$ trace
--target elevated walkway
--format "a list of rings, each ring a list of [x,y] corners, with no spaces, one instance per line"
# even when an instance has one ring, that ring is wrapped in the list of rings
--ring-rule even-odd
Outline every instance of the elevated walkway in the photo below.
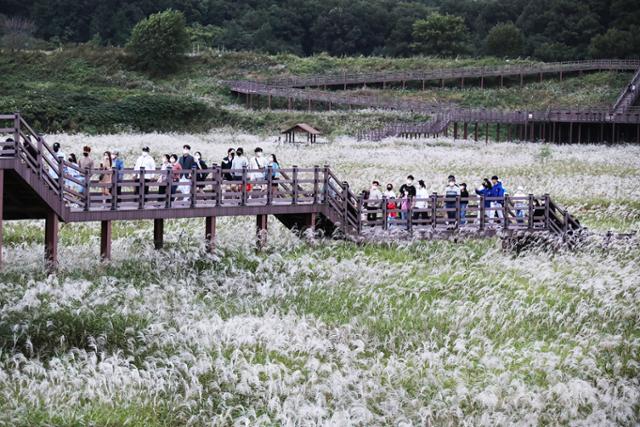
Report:
[[[454,234],[462,230],[480,235],[519,231],[535,233],[548,232],[564,235],[580,229],[578,222],[567,212],[556,206],[549,196],[506,197],[490,199],[503,204],[498,210],[504,219],[487,220],[484,198],[450,199],[434,193],[427,201],[429,209],[409,208],[405,220],[397,220],[402,212],[399,208],[390,208],[387,200],[372,201],[354,193],[347,182],[339,180],[329,166],[281,169],[276,176],[270,168],[263,171],[249,170],[224,170],[215,164],[209,169],[177,172],[160,171],[101,169],[81,170],[78,166],[58,158],[48,144],[18,114],[0,115],[0,121],[6,125],[0,128],[0,132],[13,140],[0,142],[0,256],[2,252],[2,220],[45,219],[45,260],[51,270],[57,266],[58,222],[84,222],[93,221],[101,223],[101,255],[103,259],[110,259],[112,222],[128,220],[154,220],[154,246],[163,247],[164,219],[201,217],[205,219],[205,235],[209,249],[213,250],[215,244],[216,218],[222,216],[256,216],[257,247],[266,245],[267,215],[272,215],[290,229],[298,233],[317,232],[324,236],[363,240],[368,236],[364,229],[402,227],[410,232],[428,229],[431,234]]]

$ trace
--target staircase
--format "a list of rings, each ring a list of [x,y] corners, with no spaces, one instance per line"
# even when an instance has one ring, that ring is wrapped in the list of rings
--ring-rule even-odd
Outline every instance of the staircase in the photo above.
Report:
[[[357,136],[359,140],[379,141],[385,138],[392,137],[409,137],[432,134],[438,134],[444,131],[449,124],[450,119],[448,114],[436,114],[431,119],[426,122],[417,124],[403,123],[395,123],[388,125],[381,129],[375,129],[364,132],[359,132]]]
[[[613,106],[611,110],[615,113],[625,113],[638,99],[640,92],[640,67],[636,72],[628,85],[624,87]]]

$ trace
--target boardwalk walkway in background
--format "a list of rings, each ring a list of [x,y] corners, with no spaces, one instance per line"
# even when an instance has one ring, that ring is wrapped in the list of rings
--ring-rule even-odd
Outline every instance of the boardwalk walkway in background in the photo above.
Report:
[[[387,200],[369,201],[355,194],[346,182],[340,180],[328,166],[305,168],[280,169],[280,178],[275,180],[270,168],[260,173],[260,179],[249,179],[255,171],[243,170],[222,170],[217,164],[206,170],[176,172],[166,171],[81,169],[65,160],[58,159],[49,145],[18,114],[0,115],[0,133],[13,140],[0,143],[0,255],[2,251],[2,220],[45,219],[45,254],[48,267],[53,268],[57,265],[58,222],[101,221],[101,257],[110,259],[112,220],[154,220],[154,241],[157,249],[163,246],[164,219],[205,217],[205,235],[209,248],[213,250],[217,216],[256,216],[258,247],[266,243],[267,215],[273,215],[287,227],[297,232],[316,231],[327,237],[362,238],[371,227],[404,229],[411,233],[420,231],[431,236],[463,232],[490,236],[498,232],[549,232],[563,235],[580,229],[578,222],[566,211],[556,205],[548,195],[538,196],[490,198],[474,197],[463,199],[434,194],[429,197],[425,208],[412,208],[405,212],[388,204]],[[485,203],[489,201],[501,202],[502,207],[496,208],[505,218],[496,222],[488,218]]]
[[[329,111],[335,105],[399,110],[425,114],[431,117],[430,121],[420,124],[397,123],[384,128],[355,132],[360,139],[377,140],[391,136],[412,138],[453,134],[454,139],[458,138],[458,126],[463,128],[463,139],[469,138],[468,126],[474,125],[472,136],[478,141],[479,124],[484,125],[482,132],[487,141],[491,132],[500,140],[500,131],[507,140],[518,140],[560,142],[640,142],[640,108],[633,105],[638,99],[640,76],[640,60],[593,60],[542,64],[487,67],[434,69],[421,71],[352,74],[340,73],[325,76],[295,77],[264,82],[250,81],[226,81],[222,82],[233,92],[246,95],[246,106],[250,108],[258,104],[260,95],[267,98],[267,107],[271,108],[273,98],[285,99],[290,110],[296,101],[302,102],[309,111],[320,105],[326,105]],[[398,99],[390,96],[354,95],[325,90],[302,88],[340,86],[345,89],[350,85],[382,84],[384,88],[387,83],[402,82],[403,87],[410,81],[421,81],[424,90],[424,82],[430,80],[459,79],[463,88],[465,79],[479,79],[480,86],[484,87],[487,78],[499,78],[502,87],[505,77],[518,75],[522,86],[524,76],[537,75],[541,81],[543,74],[557,73],[561,79],[568,73],[601,71],[603,70],[627,71],[637,70],[632,79],[625,87],[614,104],[608,107],[587,107],[576,109],[552,108],[542,111],[531,109],[513,110],[461,108],[451,104],[435,103]]]

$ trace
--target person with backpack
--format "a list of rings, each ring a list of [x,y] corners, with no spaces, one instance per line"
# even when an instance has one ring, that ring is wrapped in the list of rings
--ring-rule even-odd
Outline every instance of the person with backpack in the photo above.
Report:
[[[488,178],[483,178],[482,186],[475,190],[476,194],[483,197],[483,203],[485,211],[485,215],[491,222],[493,214],[491,208],[491,201],[487,198],[491,197],[492,191],[492,185]],[[478,218],[480,218],[480,210],[478,210]]]
[[[414,178],[412,175],[408,175],[405,183],[400,188],[400,196],[402,200],[401,209],[401,217],[404,222],[408,219],[408,214],[409,210],[413,205],[415,197],[416,197],[417,191],[414,185]]]
[[[261,191],[262,187],[260,184],[256,184],[255,181],[261,181],[264,177],[264,173],[267,162],[265,160],[263,156],[263,149],[260,147],[256,147],[254,151],[254,155],[251,159],[249,163],[249,168],[251,171],[248,175],[249,180],[253,182],[248,185],[247,191]]]

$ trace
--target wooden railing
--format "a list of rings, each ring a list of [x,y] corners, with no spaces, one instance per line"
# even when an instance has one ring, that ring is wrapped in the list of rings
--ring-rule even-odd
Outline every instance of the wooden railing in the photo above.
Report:
[[[418,81],[460,78],[473,78],[497,76],[530,75],[534,74],[547,73],[602,70],[634,70],[640,67],[640,60],[626,60],[609,59],[603,60],[574,61],[534,64],[523,64],[496,66],[478,67],[445,68],[425,70],[377,72],[369,73],[359,73],[339,72],[331,74],[289,77],[266,80],[265,83],[276,86],[299,87],[312,87],[355,84]]]
[[[566,211],[554,204],[548,195],[542,196],[485,198],[481,197],[453,198],[433,193],[428,199],[413,199],[404,210],[400,199],[393,201],[385,199],[369,200],[355,194],[346,181],[341,181],[327,165],[308,168],[294,167],[275,170],[270,166],[260,170],[244,169],[225,169],[215,164],[209,169],[173,170],[166,168],[162,170],[104,169],[81,169],[77,165],[58,158],[48,144],[27,125],[19,114],[0,116],[0,121],[12,121],[12,127],[0,128],[0,133],[11,134],[14,141],[0,143],[0,159],[16,161],[41,183],[36,190],[51,192],[68,211],[76,215],[74,220],[82,220],[82,215],[108,211],[122,212],[164,210],[173,210],[176,217],[186,216],[180,213],[200,208],[230,208],[233,215],[242,215],[257,208],[264,214],[275,213],[271,208],[315,206],[346,235],[360,235],[365,228],[378,226],[384,229],[403,227],[410,231],[415,229],[483,231],[489,229],[544,231],[565,234],[580,227],[576,220]],[[57,211],[58,215],[65,221],[65,212]],[[501,219],[493,219],[491,213],[499,215]],[[489,202],[496,202],[497,206],[488,207]],[[296,213],[295,208],[286,213]]]
[[[620,94],[613,105],[612,111],[617,112],[623,113],[628,111],[633,103],[637,100],[640,92],[640,67],[638,69],[632,78],[629,84],[622,89]]]

